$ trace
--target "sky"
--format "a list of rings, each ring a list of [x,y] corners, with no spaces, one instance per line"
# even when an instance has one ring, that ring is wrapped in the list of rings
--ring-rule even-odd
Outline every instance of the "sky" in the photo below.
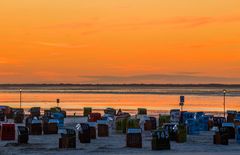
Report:
[[[49,0],[0,0],[0,83],[179,83],[240,83],[240,0],[203,0],[199,1],[191,0]]]

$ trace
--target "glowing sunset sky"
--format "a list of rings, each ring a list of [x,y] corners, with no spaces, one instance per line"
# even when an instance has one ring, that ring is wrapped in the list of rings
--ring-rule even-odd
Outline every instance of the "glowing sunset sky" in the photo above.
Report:
[[[0,0],[0,83],[119,83],[240,83],[240,0],[201,0],[197,1],[191,0]]]

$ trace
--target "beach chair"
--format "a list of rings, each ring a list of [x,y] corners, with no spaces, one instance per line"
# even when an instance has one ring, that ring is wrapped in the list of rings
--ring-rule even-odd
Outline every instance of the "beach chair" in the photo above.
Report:
[[[46,134],[58,134],[58,125],[59,121],[56,119],[48,119],[50,120],[45,120],[43,123],[43,133]]]
[[[188,119],[187,122],[187,134],[192,135],[199,135],[200,134],[199,121],[194,119]]]
[[[83,110],[83,115],[84,117],[88,117],[91,112],[92,114],[92,108],[90,107],[84,107]]]
[[[176,123],[167,123],[163,125],[163,129],[168,132],[169,139],[172,141],[176,141],[177,135],[178,130],[177,125]]]
[[[138,108],[138,115],[147,115],[147,109],[143,108]]]
[[[64,127],[64,115],[60,112],[56,112],[58,113],[53,113],[53,119],[59,120],[58,121],[58,127]]]
[[[32,119],[30,126],[30,134],[33,135],[42,135],[42,121],[36,118],[34,119]]]
[[[88,123],[90,130],[90,138],[92,139],[96,139],[96,133],[97,123],[95,122],[88,122]]]
[[[181,113],[180,109],[174,109],[170,110],[170,122],[173,123],[178,123],[180,120]]]
[[[61,138],[59,138],[59,148],[76,148],[76,133],[74,129],[65,129],[64,132],[66,133],[61,133]]]
[[[226,122],[226,118],[224,117],[213,117],[213,125],[218,127],[218,128],[222,127],[222,123]]]
[[[88,117],[88,122],[97,122],[97,120],[101,120],[101,114],[99,113],[90,113]]]
[[[223,127],[227,128],[228,134],[228,139],[235,139],[235,128],[234,123],[223,123],[222,126]]]
[[[157,130],[152,133],[152,150],[169,150],[171,149],[169,135],[168,136],[168,131],[162,128],[161,128]]]
[[[157,126],[157,121],[156,117],[149,117],[151,122],[151,126],[152,130],[156,130]]]
[[[18,126],[18,144],[27,144],[29,139],[29,131],[27,127],[22,126]]]
[[[115,124],[116,132],[122,133],[126,133],[126,129],[127,121],[128,118],[116,118]]]
[[[237,138],[236,139],[238,144],[240,144],[240,126],[236,126],[236,130]]]
[[[103,120],[99,120],[97,121],[98,127],[98,137],[108,137],[109,135],[109,127],[107,121]]]
[[[41,114],[40,112],[41,108],[39,107],[33,107],[29,110],[30,114],[31,117],[35,117],[39,118]]]
[[[0,109],[0,121],[5,121],[5,116],[4,111]]]
[[[200,117],[199,117],[198,121],[199,120],[200,131],[208,131],[209,129],[209,117],[204,115]]]
[[[159,127],[162,127],[164,125],[162,124],[169,123],[170,123],[170,117],[172,116],[168,115],[161,115],[160,113],[159,118]]]
[[[81,144],[82,143],[90,143],[91,141],[91,137],[90,128],[89,124],[85,123],[80,123],[80,127],[81,125],[80,130],[78,133],[79,139]]]
[[[228,145],[229,144],[228,139],[228,129],[226,127],[223,127],[219,128],[219,131],[215,133],[214,137],[213,135],[213,143],[215,144]]]
[[[13,113],[14,123],[23,123],[24,117],[24,109],[20,108],[16,109],[14,109],[14,115]]]
[[[238,111],[227,111],[227,122],[229,123],[233,123],[235,118],[236,118],[237,112]]]
[[[5,141],[11,140],[15,140],[15,124],[11,123],[2,123],[1,125],[0,136],[1,140],[7,140]]]
[[[176,138],[176,142],[179,143],[185,143],[187,140],[187,129],[185,124],[180,124],[176,127],[178,128]]]
[[[133,118],[129,118],[127,121],[126,127],[128,128],[126,129],[131,128],[140,128],[140,124],[138,123],[140,123],[140,119]]]
[[[116,110],[112,108],[108,108],[104,109],[104,114],[108,114],[114,116],[116,115]]]
[[[142,130],[139,128],[130,128],[127,130],[126,141],[126,145],[127,147],[136,148],[142,148]]]

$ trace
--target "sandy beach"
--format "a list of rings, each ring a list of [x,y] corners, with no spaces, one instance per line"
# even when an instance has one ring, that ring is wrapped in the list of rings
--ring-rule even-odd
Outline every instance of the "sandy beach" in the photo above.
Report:
[[[29,140],[29,144],[17,145],[17,139],[14,141],[0,141],[0,155],[22,155],[26,154],[33,155],[52,155],[56,154],[61,155],[69,154],[73,155],[84,154],[95,154],[100,155],[111,154],[115,155],[128,154],[134,155],[163,154],[170,155],[175,154],[179,155],[182,154],[189,155],[194,154],[199,155],[203,154],[210,155],[226,155],[224,154],[233,155],[239,155],[240,151],[239,143],[238,145],[235,140],[229,140],[229,145],[226,146],[222,145],[213,145],[213,131],[205,131],[196,136],[188,135],[187,143],[179,144],[175,142],[171,142],[171,150],[167,151],[151,151],[151,131],[144,131],[142,135],[143,135],[143,148],[139,149],[131,148],[126,148],[126,135],[117,133],[116,134],[115,130],[110,130],[110,136],[105,138],[99,138],[98,136],[96,140],[91,140],[91,144],[81,144],[77,138],[77,145],[76,149],[58,149],[58,139],[60,138],[60,134],[52,135],[46,135],[36,136],[30,135]],[[74,117],[67,117],[65,120],[65,127],[74,127],[77,123],[86,122],[87,119],[83,117],[77,117],[74,124]],[[23,125],[22,123],[17,125]]]

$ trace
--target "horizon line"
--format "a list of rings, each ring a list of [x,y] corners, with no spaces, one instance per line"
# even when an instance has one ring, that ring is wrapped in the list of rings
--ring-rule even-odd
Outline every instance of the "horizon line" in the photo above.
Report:
[[[12,86],[29,85],[50,85],[48,86],[55,85],[67,85],[90,86],[121,86],[125,85],[126,86],[136,85],[154,86],[152,85],[158,86],[156,85],[163,86],[197,86],[231,86],[240,86],[240,83],[234,83],[230,84],[226,83],[0,83],[0,86]]]

